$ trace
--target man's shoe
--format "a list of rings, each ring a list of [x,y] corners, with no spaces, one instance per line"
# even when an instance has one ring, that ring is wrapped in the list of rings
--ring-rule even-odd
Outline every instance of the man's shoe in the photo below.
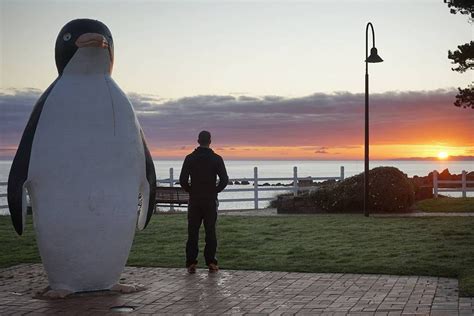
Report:
[[[214,273],[218,272],[219,268],[216,264],[212,263],[211,263],[208,265],[209,269],[209,273]]]
[[[193,274],[196,273],[196,264],[192,263],[194,264],[191,264],[191,265],[187,267],[187,270],[189,274]]]

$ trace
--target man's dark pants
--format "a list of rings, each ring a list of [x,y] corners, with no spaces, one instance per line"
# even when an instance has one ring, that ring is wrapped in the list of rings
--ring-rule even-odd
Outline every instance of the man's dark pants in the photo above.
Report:
[[[188,267],[192,264],[197,262],[197,258],[199,250],[198,246],[199,238],[199,230],[202,222],[204,223],[205,233],[205,241],[206,243],[204,251],[204,255],[207,266],[211,263],[217,264],[217,261],[215,257],[217,246],[216,230],[217,210],[217,201],[214,199],[190,199],[188,207],[188,238],[186,246],[186,266]]]

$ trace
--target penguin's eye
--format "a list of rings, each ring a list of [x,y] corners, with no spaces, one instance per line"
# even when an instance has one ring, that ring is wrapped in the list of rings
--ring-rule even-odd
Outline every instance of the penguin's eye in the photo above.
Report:
[[[70,33],[65,33],[63,36],[63,40],[65,41],[69,41],[71,38],[72,37]]]

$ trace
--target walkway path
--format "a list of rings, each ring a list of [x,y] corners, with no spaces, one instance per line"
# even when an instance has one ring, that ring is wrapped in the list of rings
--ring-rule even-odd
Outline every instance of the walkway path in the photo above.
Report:
[[[240,216],[278,216],[276,208],[263,208],[265,209],[261,209],[255,210],[256,209],[230,210],[219,210],[219,215]]]
[[[146,268],[126,267],[122,282],[137,282],[146,286],[146,290],[132,294],[94,293],[75,295],[69,298],[57,300],[49,300],[33,298],[35,292],[44,288],[47,283],[41,264],[31,264],[0,270],[0,315],[21,314],[35,315],[54,314],[75,315],[112,314],[111,307],[127,305],[135,308],[131,315],[192,315],[196,314],[213,315],[344,315],[474,315],[474,298],[458,298],[458,281],[454,279],[431,277],[376,275],[344,274],[324,274],[242,271],[223,270],[216,274],[209,274],[204,269],[193,275],[188,275],[184,269]]]

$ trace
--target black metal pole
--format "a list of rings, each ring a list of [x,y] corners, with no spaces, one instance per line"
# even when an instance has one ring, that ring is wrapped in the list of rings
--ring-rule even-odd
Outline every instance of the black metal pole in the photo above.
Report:
[[[368,22],[366,28],[366,42],[365,61],[366,65],[365,70],[365,133],[364,156],[364,214],[367,218],[369,215],[370,202],[369,185],[369,84],[368,63],[376,63],[384,61],[377,55],[377,50],[375,47],[375,34],[374,29],[372,23]],[[368,56],[368,34],[369,26],[372,32],[372,37],[373,45],[370,56]]]
[[[369,76],[366,70],[365,79],[365,143],[364,150],[365,148],[364,155],[364,214],[367,218],[369,215],[369,207],[368,209],[369,201]]]
[[[372,30],[374,45],[375,47],[375,37],[372,24],[369,22],[366,27],[366,41],[365,64],[366,64],[365,71],[365,131],[364,154],[364,216],[368,217],[369,215],[369,160],[369,85],[368,62],[367,60],[368,56],[368,31],[370,26]]]

